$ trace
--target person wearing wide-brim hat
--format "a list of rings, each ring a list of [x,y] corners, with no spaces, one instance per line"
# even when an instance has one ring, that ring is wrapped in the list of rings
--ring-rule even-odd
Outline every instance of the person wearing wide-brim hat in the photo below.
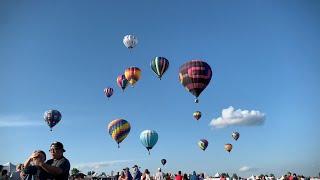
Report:
[[[139,169],[138,165],[134,165],[133,168],[134,168],[133,172],[134,170],[133,175],[133,180],[141,180],[141,176],[142,174]]]

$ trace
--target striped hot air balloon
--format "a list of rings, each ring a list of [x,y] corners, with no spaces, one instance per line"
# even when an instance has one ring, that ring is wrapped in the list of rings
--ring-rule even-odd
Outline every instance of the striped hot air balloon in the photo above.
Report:
[[[149,150],[153,148],[153,146],[157,143],[158,139],[158,135],[156,131],[152,130],[144,130],[140,135],[140,140],[144,146],[145,146],[149,153],[150,156],[150,152]]]
[[[232,149],[232,144],[228,143],[227,144],[226,143],[224,147],[225,149],[225,150],[229,152],[229,154]]]
[[[182,85],[191,93],[196,97],[195,102],[198,103],[198,97],[211,81],[212,73],[211,67],[205,62],[200,60],[192,60],[182,65],[179,70],[179,79]]]
[[[119,148],[119,144],[127,137],[130,131],[131,127],[129,122],[123,119],[116,119],[112,121],[111,121],[108,126],[108,131],[111,136],[118,144],[118,148]]]
[[[123,75],[119,75],[117,78],[117,83],[120,88],[124,91],[124,90],[129,84],[129,82],[126,78],[124,74]]]
[[[59,123],[62,117],[61,113],[57,110],[49,110],[45,112],[44,115],[44,119],[47,124],[50,128],[50,131],[52,131],[52,129],[55,125]]]
[[[133,66],[131,67],[126,69],[125,72],[125,77],[129,82],[132,86],[133,88],[134,86],[134,84],[140,79],[141,75],[141,70],[137,67],[133,67]]]
[[[157,77],[161,80],[162,75],[168,70],[169,66],[169,62],[166,58],[162,57],[156,57],[150,62],[150,66],[153,72],[157,75],[159,76]]]
[[[194,118],[197,120],[199,120],[201,118],[202,114],[200,111],[197,111],[193,113]]]
[[[104,89],[104,94],[108,97],[108,101],[109,99],[113,94],[113,88],[109,87],[108,87]]]
[[[208,141],[205,139],[201,139],[198,141],[198,145],[204,152],[205,150],[208,146]]]

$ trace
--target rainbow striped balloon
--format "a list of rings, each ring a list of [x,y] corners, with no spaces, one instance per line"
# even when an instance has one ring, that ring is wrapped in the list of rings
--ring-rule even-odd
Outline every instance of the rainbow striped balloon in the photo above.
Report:
[[[108,126],[108,131],[111,136],[118,144],[118,148],[119,148],[119,144],[127,137],[130,131],[131,127],[129,122],[123,119],[116,119],[112,121],[111,121]]]
[[[140,79],[141,75],[141,70],[137,67],[133,67],[133,66],[131,67],[126,69],[125,72],[125,77],[129,82],[132,86],[133,87],[136,82]]]

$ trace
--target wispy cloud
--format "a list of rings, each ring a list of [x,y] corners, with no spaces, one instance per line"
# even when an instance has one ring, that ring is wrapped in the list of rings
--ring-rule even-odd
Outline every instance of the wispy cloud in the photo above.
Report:
[[[20,115],[15,115],[1,116],[0,114],[0,128],[5,127],[17,127],[34,126],[40,126],[45,125],[45,123],[40,121],[30,120],[30,118]]]
[[[222,128],[230,126],[256,126],[263,125],[266,118],[266,114],[258,111],[253,110],[249,111],[250,110],[243,110],[243,111],[240,109],[236,110],[231,106],[226,109],[222,109],[222,116],[216,119],[214,119],[210,122],[209,126],[218,127],[218,128]]]
[[[258,169],[256,168],[245,166],[242,167],[238,170],[241,172],[250,172],[255,171]]]
[[[118,164],[123,164],[134,161],[132,160],[115,160],[113,161],[99,162],[83,163],[74,165],[75,168],[80,169],[98,169],[104,167],[114,166]]]

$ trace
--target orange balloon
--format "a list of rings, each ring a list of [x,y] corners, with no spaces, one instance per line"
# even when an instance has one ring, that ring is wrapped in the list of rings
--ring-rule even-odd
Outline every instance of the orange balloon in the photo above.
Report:
[[[230,143],[226,144],[224,145],[226,146],[224,146],[226,150],[230,153],[230,152],[232,149],[232,144],[228,144]]]

